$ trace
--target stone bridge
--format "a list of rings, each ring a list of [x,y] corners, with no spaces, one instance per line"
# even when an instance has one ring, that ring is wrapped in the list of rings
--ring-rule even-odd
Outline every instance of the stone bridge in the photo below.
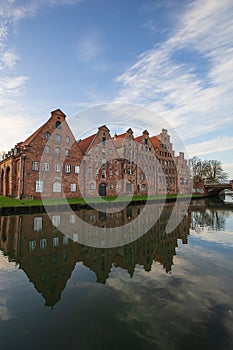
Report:
[[[233,185],[232,181],[227,183],[205,183],[204,181],[200,181],[198,182],[194,182],[193,185],[193,192],[199,194],[201,194],[207,196],[218,196],[220,192],[221,192],[226,189],[233,190]]]
[[[233,188],[231,183],[206,183],[205,185],[204,183],[205,193],[208,195],[214,196],[219,195],[220,192],[226,189],[232,190]]]

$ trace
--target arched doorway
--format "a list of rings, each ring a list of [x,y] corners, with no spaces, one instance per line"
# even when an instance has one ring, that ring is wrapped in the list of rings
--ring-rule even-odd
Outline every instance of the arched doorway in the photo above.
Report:
[[[5,195],[8,196],[10,195],[10,167],[7,167],[6,172],[5,187],[6,185],[5,190]]]
[[[106,184],[105,183],[101,183],[100,185],[99,183],[99,195],[102,196],[106,196]]]
[[[1,172],[0,185],[0,195],[4,195],[4,172],[3,168]]]

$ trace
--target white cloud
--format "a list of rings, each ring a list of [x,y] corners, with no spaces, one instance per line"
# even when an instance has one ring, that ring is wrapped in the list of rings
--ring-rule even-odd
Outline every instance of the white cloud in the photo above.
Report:
[[[225,136],[226,137],[218,137],[218,138],[196,144],[192,144],[188,146],[187,145],[188,151],[190,156],[194,156],[196,155],[198,156],[212,154],[216,154],[216,152],[220,152],[224,151],[233,150],[233,137],[229,137]]]
[[[4,52],[3,53],[1,58],[2,64],[3,62],[3,67],[11,69],[14,68],[18,60],[20,59],[18,55],[12,50],[8,50]]]
[[[90,33],[79,39],[77,46],[77,58],[79,62],[84,62],[88,63],[95,59],[101,54],[103,50],[103,46],[101,43],[100,36],[99,36],[95,33]]]
[[[177,26],[166,41],[143,53],[138,59],[127,71],[116,79],[123,85],[116,100],[118,102],[141,104],[154,110],[166,118],[178,131],[182,136],[184,140],[222,129],[227,125],[229,131],[233,121],[232,115],[233,103],[232,99],[233,83],[233,57],[232,53],[233,41],[232,31],[233,27],[233,13],[232,2],[228,0],[217,2],[210,0],[204,2],[200,0],[188,4],[184,13],[179,19]],[[185,60],[185,56],[188,52],[190,58]],[[180,59],[175,59],[178,54]],[[196,57],[197,62],[191,57]]]

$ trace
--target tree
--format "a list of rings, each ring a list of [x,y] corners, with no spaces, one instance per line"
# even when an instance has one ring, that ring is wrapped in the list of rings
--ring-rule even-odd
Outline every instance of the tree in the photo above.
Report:
[[[228,174],[224,171],[223,171],[221,162],[217,160],[202,160],[195,156],[189,161],[191,176],[192,174],[193,181],[198,181],[203,180],[207,182],[217,182],[217,183],[226,181],[228,177]]]

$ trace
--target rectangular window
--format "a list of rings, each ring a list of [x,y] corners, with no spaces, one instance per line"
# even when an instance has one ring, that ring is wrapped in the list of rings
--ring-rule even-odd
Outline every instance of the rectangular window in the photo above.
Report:
[[[58,227],[60,224],[60,219],[61,219],[60,215],[53,215],[52,218],[52,222],[53,226]]]
[[[71,168],[70,164],[65,164],[65,173],[70,173],[70,170]]]
[[[43,171],[48,172],[49,170],[49,163],[43,163]]]
[[[90,190],[94,190],[95,188],[95,183],[90,183]]]
[[[71,192],[76,192],[76,183],[71,183]]]
[[[55,172],[61,172],[61,165],[59,164],[55,164]]]
[[[36,240],[32,240],[34,241],[29,241],[29,250],[34,250],[36,247]]]
[[[44,180],[36,180],[36,185],[35,192],[40,193],[44,191]]]
[[[63,244],[66,245],[68,244],[69,240],[67,236],[63,236]]]
[[[40,171],[39,170],[40,163],[36,161],[32,161],[32,170],[36,171]]]
[[[46,248],[47,243],[47,239],[43,238],[44,239],[40,239],[40,248],[44,249],[45,248]]]
[[[76,215],[75,214],[71,214],[69,218],[70,225],[71,224],[75,224],[76,219]]]
[[[75,166],[75,174],[79,174],[80,172],[80,166]]]
[[[65,149],[65,156],[69,156],[70,154],[70,150],[69,149]]]
[[[42,217],[35,217],[34,220],[34,231],[38,231],[42,230]]]
[[[59,237],[54,237],[53,240],[53,246],[58,246],[59,244]]]

